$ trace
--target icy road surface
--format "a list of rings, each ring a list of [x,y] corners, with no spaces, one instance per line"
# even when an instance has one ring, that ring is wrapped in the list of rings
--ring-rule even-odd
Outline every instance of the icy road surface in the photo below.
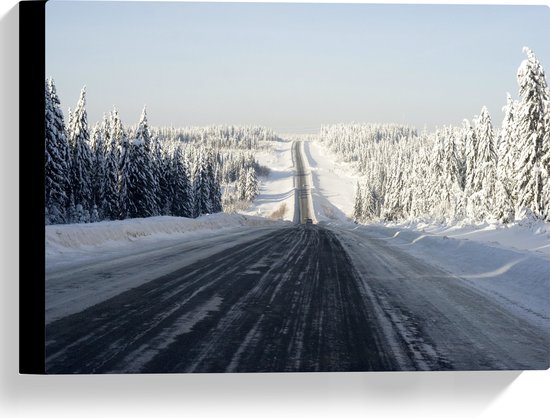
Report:
[[[157,372],[296,371],[337,370],[383,370],[396,368],[398,364],[386,350],[381,331],[361,290],[361,282],[339,242],[330,231],[310,225],[279,229],[248,243],[241,244],[169,273],[82,311],[53,322],[46,327],[46,360],[48,373]],[[143,260],[142,266],[145,270],[149,261]]]
[[[356,263],[355,267],[336,234],[329,229],[312,224],[278,229],[175,270],[161,273],[157,278],[76,313],[68,315],[46,326],[46,364],[48,373],[182,372],[366,371],[373,370],[524,369],[548,367],[548,334],[510,313],[484,295],[464,285],[454,277],[402,252],[379,239],[359,239],[348,231],[341,238]],[[135,261],[135,269],[150,270],[151,260]]]

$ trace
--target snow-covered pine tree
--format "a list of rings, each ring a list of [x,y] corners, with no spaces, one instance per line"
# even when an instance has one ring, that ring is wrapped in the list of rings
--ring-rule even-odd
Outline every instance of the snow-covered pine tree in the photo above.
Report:
[[[517,128],[517,136],[519,155],[517,160],[516,178],[517,206],[520,211],[527,209],[542,217],[547,217],[549,209],[543,199],[544,191],[548,186],[548,166],[544,166],[543,157],[548,146],[550,131],[550,122],[548,117],[550,96],[544,70],[534,53],[529,48],[524,47],[523,52],[527,54],[527,59],[522,62],[517,73],[519,88],[520,99],[515,120]]]
[[[463,193],[461,183],[463,182],[462,175],[462,165],[460,160],[459,151],[457,144],[457,135],[451,126],[444,129],[444,158],[443,169],[445,181],[445,187],[447,191],[449,200],[446,215],[450,219],[462,219],[464,215],[463,208],[460,204],[463,202],[462,193]]]
[[[154,187],[153,195],[155,199],[156,213],[158,215],[163,215],[166,207],[161,186],[165,182],[163,178],[164,176],[163,165],[164,161],[162,149],[158,135],[155,135],[151,137],[152,148],[151,153],[151,163]]]
[[[433,147],[431,152],[430,167],[430,173],[428,195],[428,205],[431,209],[431,215],[436,218],[441,218],[446,216],[449,212],[451,202],[450,193],[448,189],[449,180],[446,178],[445,165],[445,135],[436,129]]]
[[[218,176],[216,170],[217,163],[217,159],[212,149],[210,149],[207,153],[205,164],[206,164],[206,177],[209,191],[208,194],[210,203],[209,204],[211,212],[208,213],[214,213],[222,211],[221,196],[221,190]]]
[[[470,121],[465,119],[463,122],[463,129],[462,133],[465,146],[465,178],[464,205],[467,217],[473,220],[476,219],[478,214],[476,202],[479,202],[480,198],[478,193],[482,187],[482,180],[478,177],[477,162],[478,158],[477,154],[479,148],[478,143],[478,139],[476,135],[475,130]]]
[[[112,111],[111,128],[111,140],[115,142],[117,146],[118,164],[118,178],[117,182],[118,200],[118,219],[125,219],[129,217],[129,194],[128,190],[130,171],[129,165],[130,155],[130,143],[116,108]]]
[[[492,219],[496,218],[495,207],[496,169],[496,153],[494,147],[494,133],[490,116],[486,107],[484,106],[481,111],[479,118],[476,119],[475,132],[477,140],[477,156],[474,171],[474,176],[479,187],[475,189],[476,199],[472,202],[475,206],[475,218],[482,220]]]
[[[507,223],[513,221],[514,217],[514,209],[516,200],[514,179],[515,165],[515,158],[517,154],[514,116],[516,104],[509,93],[507,95],[507,104],[503,107],[504,117],[497,147],[497,182],[495,192],[495,198],[496,218],[503,223]]]
[[[399,142],[403,148],[403,172],[404,186],[400,191],[399,199],[400,199],[402,209],[402,213],[404,218],[409,218],[410,216],[412,204],[412,192],[413,194],[411,180],[414,173],[414,168],[412,165],[412,148],[409,139],[403,139]]]
[[[68,212],[70,187],[69,174],[69,161],[70,151],[68,141],[66,136],[63,115],[53,79],[51,78],[46,81],[45,96],[45,205],[47,212],[46,222],[53,224],[68,222]]]
[[[171,159],[169,181],[170,179],[171,196],[170,200],[171,206],[171,214],[174,216],[189,217],[194,217],[194,201],[192,187],[192,183],[187,163],[182,153],[181,146],[176,146]]]
[[[412,195],[410,217],[414,219],[419,217],[426,216],[430,209],[428,205],[429,188],[427,183],[430,176],[430,156],[428,152],[427,138],[425,134],[423,134],[415,141],[416,147],[412,162],[414,169],[411,181]]]
[[[172,213],[171,209],[172,203],[172,175],[171,171],[172,163],[172,159],[169,148],[160,146],[160,158],[158,164],[159,198],[158,198],[160,214],[163,215],[171,215]]]
[[[245,198],[245,200],[251,202],[255,199],[259,192],[257,176],[253,167],[248,167],[246,174]]]
[[[453,135],[456,148],[456,153],[458,161],[459,175],[458,174],[459,185],[462,192],[464,192],[466,184],[466,139],[464,135],[463,127],[452,127]]]
[[[119,207],[120,203],[119,199],[118,182],[118,163],[119,159],[118,146],[115,139],[112,135],[111,123],[112,115],[108,118],[105,114],[101,127],[105,144],[105,155],[104,172],[105,170],[103,201],[100,207],[103,219],[112,220],[119,219],[120,212]]]
[[[245,167],[241,166],[236,182],[236,189],[237,199],[241,201],[245,201],[246,199],[246,186],[247,172]]]
[[[214,174],[214,180],[212,186],[211,193],[212,205],[212,209],[213,213],[223,212],[222,198],[221,183],[221,173],[218,167]]]
[[[362,190],[362,194],[363,198],[361,206],[362,206],[362,215],[360,221],[363,222],[370,220],[375,219],[379,217],[381,212],[381,201],[377,192],[376,192],[375,188],[369,185],[365,185]]]
[[[79,213],[78,220],[80,222],[89,218],[85,216],[92,204],[92,155],[90,147],[90,136],[89,134],[86,107],[86,90],[85,86],[81,91],[79,100],[71,118],[71,124],[69,127],[69,141],[72,159],[71,164],[71,173],[70,177],[72,194],[73,194],[76,207],[81,206]]]
[[[354,221],[358,222],[362,222],[363,218],[363,197],[361,191],[361,187],[358,181],[356,184],[355,194],[354,207],[353,217]]]
[[[203,149],[199,151],[199,152],[195,160],[193,171],[193,194],[195,203],[194,208],[194,217],[197,217],[206,214],[212,213],[210,194],[210,183],[207,172],[206,163],[205,150]]]
[[[105,169],[106,148],[104,138],[104,131],[102,127],[99,123],[96,123],[92,132],[91,150],[92,152],[92,199],[96,214],[93,214],[93,208],[91,218],[92,222],[97,221],[103,218],[102,209],[104,205],[106,172]]]
[[[140,218],[149,217],[158,213],[155,193],[157,185],[154,180],[153,170],[151,158],[150,135],[147,122],[146,111],[144,108],[140,118],[136,136],[130,144],[128,162],[127,166],[128,176],[127,191],[128,189],[128,216],[131,218]]]
[[[386,193],[384,197],[384,209],[383,217],[387,220],[396,220],[402,218],[403,212],[402,202],[400,200],[400,193],[404,184],[403,171],[403,151],[401,147],[396,146],[396,151],[390,163],[388,172],[389,173]]]

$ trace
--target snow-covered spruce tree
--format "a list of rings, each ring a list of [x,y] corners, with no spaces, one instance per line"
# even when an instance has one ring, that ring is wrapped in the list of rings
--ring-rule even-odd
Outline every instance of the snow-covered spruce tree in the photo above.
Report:
[[[221,183],[221,173],[218,167],[214,174],[214,180],[212,186],[211,193],[212,205],[212,209],[213,213],[223,212],[222,196]]]
[[[428,205],[431,210],[430,216],[441,219],[446,216],[450,211],[451,198],[445,171],[445,137],[438,129],[435,134],[431,155],[430,173],[428,195]]]
[[[477,157],[474,169],[474,175],[476,182],[481,187],[474,190],[475,195],[471,197],[471,203],[474,209],[474,219],[485,220],[494,219],[497,215],[495,209],[496,167],[496,154],[494,146],[494,133],[490,116],[486,107],[484,106],[481,111],[479,118],[476,119],[475,130],[475,134],[477,138],[477,149],[476,153]]]
[[[129,163],[130,159],[130,143],[119,116],[116,108],[112,111],[111,128],[111,140],[115,142],[117,146],[118,164],[118,178],[117,182],[118,200],[118,219],[125,219],[129,217],[129,194],[128,190],[130,171]]]
[[[428,137],[423,133],[415,142],[416,146],[414,154],[411,161],[414,167],[413,175],[410,181],[412,192],[412,196],[410,218],[414,219],[426,216],[430,209],[428,205],[430,187],[428,187],[428,182],[431,177],[430,166],[430,154],[428,148]]]
[[[475,139],[475,133],[472,124],[468,119],[464,119],[462,123],[461,130],[462,143],[464,144],[464,156],[463,154],[465,169],[464,173],[465,181],[465,190],[470,189],[473,182],[473,178],[475,163],[475,149],[474,145]]]
[[[526,209],[541,217],[548,219],[549,209],[543,197],[548,187],[549,175],[548,158],[545,154],[550,140],[549,99],[549,92],[544,70],[534,53],[526,46],[523,50],[527,55],[527,59],[522,62],[517,73],[520,98],[515,119],[519,156],[517,160],[516,178],[517,208],[520,212]]]
[[[253,167],[249,167],[247,170],[246,175],[245,196],[245,200],[251,202],[255,199],[259,192],[258,187],[258,182],[255,171]]]
[[[51,224],[64,223],[68,221],[68,212],[70,187],[69,176],[69,157],[70,153],[69,146],[65,133],[63,114],[60,107],[60,103],[53,80],[51,78],[46,81],[45,94],[45,207],[47,212],[46,223]]]
[[[404,186],[403,169],[403,152],[401,148],[396,146],[396,152],[394,157],[391,162],[389,172],[387,189],[384,200],[384,211],[383,216],[385,220],[397,220],[403,218],[403,210],[402,203],[400,200],[400,192]]]
[[[246,199],[246,187],[247,171],[245,167],[241,166],[239,173],[237,177],[236,186],[236,191],[237,199],[241,201],[245,201]]]
[[[210,206],[211,213],[216,213],[222,211],[221,194],[221,190],[218,176],[216,166],[217,168],[217,158],[214,154],[213,150],[211,148],[207,153],[205,164],[206,164],[206,176],[209,190],[208,194],[210,202],[209,206]]]
[[[382,203],[383,201],[379,194],[375,188],[368,185],[364,193],[363,208],[364,219],[375,219],[380,217]]]
[[[104,204],[106,176],[105,166],[106,160],[106,149],[104,137],[104,131],[102,127],[99,123],[96,123],[92,132],[91,150],[92,152],[92,200],[96,213],[91,218],[93,222],[103,218],[102,211]]]
[[[413,150],[409,140],[408,139],[404,139],[400,141],[403,147],[403,157],[404,161],[403,168],[403,177],[405,186],[400,191],[400,196],[399,198],[401,203],[403,216],[405,219],[410,217],[412,206],[413,195],[412,184],[411,180],[414,174],[415,169],[412,164],[412,158]]]
[[[153,194],[158,215],[165,215],[164,211],[166,208],[165,199],[161,185],[166,185],[164,177],[164,158],[160,141],[158,135],[154,135],[151,139],[152,146],[151,155],[152,172],[153,176],[154,188]]]
[[[172,167],[172,162],[171,151],[166,147],[160,146],[160,159],[158,163],[159,171],[158,175],[159,187],[159,198],[158,198],[160,214],[163,215],[171,215],[172,213],[171,207],[173,202],[172,197],[172,175],[171,171]]]
[[[448,195],[448,200],[447,216],[451,219],[457,220],[464,218],[464,211],[462,206],[463,198],[463,176],[462,163],[460,159],[459,148],[457,145],[457,136],[454,129],[447,127],[444,132],[445,141],[444,144],[444,162],[443,166],[444,170],[445,185]]]
[[[86,216],[92,204],[92,155],[90,147],[90,137],[88,128],[87,113],[85,108],[86,102],[85,96],[86,92],[85,86],[81,91],[80,97],[71,119],[71,123],[69,127],[69,143],[71,150],[71,172],[70,177],[72,194],[74,198],[75,207],[77,208],[78,216],[77,222],[82,222],[87,220],[90,216]],[[79,211],[79,205],[82,207]]]
[[[173,216],[187,217],[189,218],[194,216],[194,200],[192,187],[193,187],[187,163],[182,152],[181,146],[176,146],[172,154],[168,179],[170,183],[171,195],[169,201],[171,205],[170,211]]]
[[[146,112],[144,107],[139,123],[135,138],[130,143],[129,150],[129,155],[126,169],[128,173],[128,181],[127,185],[128,195],[128,216],[131,218],[141,218],[153,216],[157,213],[157,203],[155,194],[156,190],[156,184],[154,179],[150,145],[151,139],[147,123]]]
[[[206,163],[205,151],[203,148],[199,153],[195,161],[193,171],[193,183],[194,209],[194,218],[205,214],[213,213],[212,212],[210,193],[210,183],[207,170]]]
[[[110,115],[108,119],[105,115],[101,126],[105,144],[105,154],[104,171],[105,173],[104,182],[103,201],[100,207],[103,219],[112,220],[119,219],[120,212],[119,207],[120,203],[119,199],[118,182],[118,164],[119,158],[118,145],[115,139],[112,135],[111,123],[112,115]]]
[[[353,217],[354,221],[358,222],[362,222],[363,220],[363,198],[360,185],[358,181],[356,184],[355,194],[354,207]]]
[[[507,94],[507,104],[503,107],[504,117],[497,147],[497,181],[495,193],[495,210],[496,217],[500,222],[507,223],[514,220],[514,213],[515,203],[517,199],[515,194],[516,190],[515,185],[515,158],[517,155],[516,142],[515,123],[514,119],[516,104],[510,95],[511,94]]]
[[[478,206],[482,197],[479,194],[482,188],[482,180],[479,176],[479,171],[477,168],[478,152],[479,148],[478,141],[474,127],[468,120],[464,120],[463,125],[463,134],[465,145],[465,181],[464,204],[466,215],[469,219],[474,220],[478,218]]]
[[[453,136],[456,148],[456,153],[458,160],[458,166],[459,170],[458,174],[459,186],[462,192],[464,192],[466,185],[466,138],[464,135],[463,127],[452,127]]]

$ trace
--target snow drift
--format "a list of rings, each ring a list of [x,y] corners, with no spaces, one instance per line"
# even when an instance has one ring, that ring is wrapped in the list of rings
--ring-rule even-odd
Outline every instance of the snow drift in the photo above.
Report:
[[[281,222],[260,217],[237,214],[218,213],[199,217],[194,219],[180,217],[164,216],[116,221],[104,221],[95,223],[58,225],[46,225],[46,255],[54,255],[68,252],[78,249],[93,249],[98,247],[119,246],[125,243],[146,239],[151,240],[177,238],[194,233],[218,232],[219,230],[247,226],[270,226]]]

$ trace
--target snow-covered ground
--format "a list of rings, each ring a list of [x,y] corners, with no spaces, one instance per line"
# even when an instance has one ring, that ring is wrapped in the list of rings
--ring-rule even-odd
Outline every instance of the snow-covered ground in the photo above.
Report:
[[[124,255],[150,248],[157,248],[163,244],[170,245],[175,241],[191,241],[219,234],[221,230],[225,232],[237,231],[245,227],[273,226],[280,223],[266,218],[236,214],[230,214],[218,213],[193,219],[178,217],[164,216],[116,221],[106,221],[84,224],[51,225],[45,226],[45,238],[46,272],[92,260],[115,258]]]
[[[353,212],[355,187],[358,176],[354,174],[350,164],[342,162],[338,162],[321,143],[314,141],[309,141],[304,143],[304,150],[312,172],[313,186],[312,194],[315,213],[318,221],[329,221],[334,220],[347,221]]]
[[[261,165],[269,167],[270,171],[269,176],[260,179],[260,183],[259,194],[250,207],[241,213],[249,215],[253,215],[265,217],[271,219],[277,219],[293,221],[295,208],[294,203],[294,185],[293,181],[294,173],[294,168],[291,150],[292,140],[283,140],[281,141],[271,141],[272,149],[268,151],[260,151],[254,156]]]
[[[477,241],[492,246],[524,251],[534,252],[550,259],[550,224],[541,221],[535,222],[528,220],[506,225],[498,224],[461,225],[459,224],[447,225],[435,222],[417,222],[395,223],[384,223],[385,226],[402,229],[406,229],[423,233],[428,235],[466,240]]]

